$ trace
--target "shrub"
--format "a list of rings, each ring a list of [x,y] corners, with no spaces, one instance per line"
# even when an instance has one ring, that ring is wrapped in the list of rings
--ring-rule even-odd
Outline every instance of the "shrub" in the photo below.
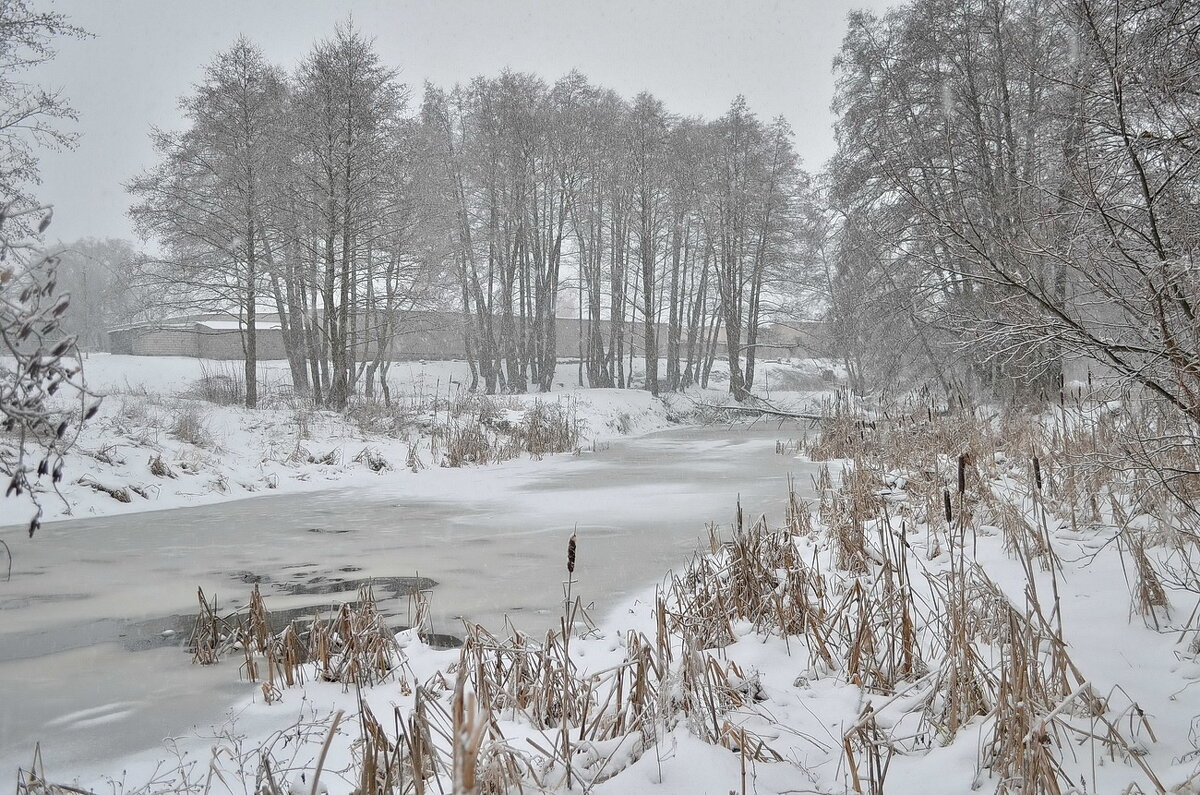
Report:
[[[170,428],[171,435],[180,440],[199,447],[210,447],[214,444],[207,426],[207,415],[200,407],[190,403],[180,405],[173,417]]]
[[[225,362],[215,366],[210,365],[202,361],[200,365],[201,377],[194,382],[190,391],[191,395],[199,399],[219,405],[239,405],[244,403],[246,390],[244,376],[234,363]]]

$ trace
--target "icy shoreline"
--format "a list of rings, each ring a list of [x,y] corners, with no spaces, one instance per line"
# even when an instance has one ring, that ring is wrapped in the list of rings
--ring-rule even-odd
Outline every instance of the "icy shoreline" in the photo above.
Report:
[[[75,447],[68,455],[60,499],[44,482],[39,483],[44,522],[209,504],[266,494],[297,494],[333,488],[366,487],[445,466],[444,456],[430,445],[430,428],[439,416],[428,409],[464,399],[465,364],[460,362],[400,363],[394,366],[397,413],[409,409],[411,428],[372,430],[371,420],[308,408],[286,396],[286,362],[262,363],[263,407],[251,410],[235,405],[219,405],[196,396],[196,385],[206,378],[223,378],[228,364],[176,357],[138,357],[92,354],[83,362],[89,389],[105,397],[99,413],[84,429]],[[595,390],[564,386],[575,376],[572,365],[560,365],[559,387],[553,393],[497,396],[486,399],[518,421],[525,410],[538,404],[570,410],[580,429],[580,452],[621,437],[642,434],[678,425],[691,397],[655,399],[642,390]],[[32,505],[6,499],[0,533],[16,534],[34,514]]]

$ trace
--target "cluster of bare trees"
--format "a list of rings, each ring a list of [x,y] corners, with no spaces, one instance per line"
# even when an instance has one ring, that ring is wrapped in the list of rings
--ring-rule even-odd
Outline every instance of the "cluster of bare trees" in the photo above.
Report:
[[[409,142],[415,137],[414,121],[404,115],[408,96],[393,71],[381,64],[369,41],[348,27],[317,45],[291,77],[266,61],[258,48],[244,38],[212,61],[196,91],[180,101],[189,126],[180,132],[155,131],[153,135],[160,162],[127,185],[138,201],[129,211],[142,234],[158,242],[164,255],[146,263],[142,277],[169,286],[179,307],[206,306],[235,313],[242,321],[248,405],[256,403],[257,317],[260,305],[276,309],[295,386],[327,406],[344,407],[359,379],[386,358],[398,313],[422,297],[435,274],[421,265],[421,246],[414,239],[414,219],[420,207],[413,185],[419,159]]]
[[[70,310],[61,318],[60,329],[75,338],[78,348],[83,351],[107,350],[108,332],[113,328],[145,318],[156,302],[157,295],[145,293],[132,284],[129,271],[142,255],[130,241],[117,238],[84,238],[50,252],[57,261],[56,274],[57,288],[70,296]]]
[[[949,389],[966,374],[982,384],[1038,391],[1057,381],[1066,365],[1078,360],[1139,383],[1191,418],[1200,421],[1200,283],[1195,259],[1200,235],[1200,7],[1186,0],[915,0],[880,17],[856,12],[837,61],[838,152],[828,179],[832,317],[843,351],[860,377],[887,379],[897,366],[921,366]]]
[[[783,292],[779,282],[794,263],[795,217],[807,200],[807,178],[799,168],[786,122],[762,123],[739,97],[717,121],[679,118],[646,93],[628,101],[574,73],[551,85],[532,75],[508,72],[446,91],[427,85],[419,108],[409,109],[409,92],[377,57],[371,42],[347,25],[319,44],[290,76],[268,63],[253,44],[243,39],[214,59],[194,93],[180,100],[188,126],[179,132],[153,132],[160,163],[128,184],[137,201],[130,213],[144,236],[157,242],[163,255],[147,262],[142,277],[168,286],[179,306],[231,309],[242,320],[248,403],[254,403],[256,313],[265,305],[277,312],[295,384],[326,406],[343,407],[360,385],[371,395],[376,377],[384,385],[391,347],[413,307],[434,306],[460,311],[474,388],[496,391],[550,390],[560,349],[556,317],[576,313],[580,378],[592,386],[631,386],[635,354],[645,361],[645,387],[655,392],[705,381],[718,354],[729,360],[732,394],[741,399],[753,384],[756,346],[765,311]]]
[[[764,296],[778,296],[778,281],[794,263],[795,220],[806,200],[807,181],[792,150],[790,130],[782,120],[764,125],[738,97],[723,117],[709,122],[670,115],[659,100],[644,92],[629,102],[573,73],[551,86],[530,75],[506,73],[495,79],[479,79],[448,94],[429,87],[422,113],[423,124],[439,154],[439,196],[450,201],[442,217],[452,219],[452,257],[471,318],[469,342],[487,390],[524,389],[529,382],[548,390],[554,373],[558,300],[572,280],[580,323],[579,355],[589,386],[629,386],[635,351],[645,359],[645,386],[654,393],[706,381],[715,357],[722,353],[729,362],[731,393],[741,400],[752,384]]]

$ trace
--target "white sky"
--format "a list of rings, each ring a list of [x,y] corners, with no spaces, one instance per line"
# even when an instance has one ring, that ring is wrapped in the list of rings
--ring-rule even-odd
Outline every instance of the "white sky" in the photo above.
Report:
[[[813,172],[833,153],[831,61],[844,34],[846,12],[855,7],[884,8],[893,0],[717,0],[608,2],[604,0],[234,0],[59,0],[47,4],[93,34],[93,39],[60,42],[58,58],[37,75],[44,84],[62,88],[79,115],[80,146],[72,152],[43,154],[40,198],[56,205],[51,237],[68,241],[84,236],[133,238],[122,183],[154,161],[147,134],[151,126],[179,127],[176,99],[189,92],[212,57],[244,33],[260,45],[269,59],[289,69],[351,13],[357,26],[374,37],[383,61],[399,69],[402,80],[413,87],[416,102],[425,79],[445,87],[506,68],[537,73],[550,83],[575,68],[597,83],[629,97],[645,89],[662,99],[671,112],[712,118],[721,115],[739,92],[763,119],[784,115],[796,130],[796,148]]]

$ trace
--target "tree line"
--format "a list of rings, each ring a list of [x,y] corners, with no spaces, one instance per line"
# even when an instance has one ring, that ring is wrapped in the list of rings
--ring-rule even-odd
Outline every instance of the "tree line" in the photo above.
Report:
[[[913,0],[881,14],[854,11],[834,67],[837,153],[812,183],[798,164],[785,120],[761,121],[740,97],[717,119],[682,118],[646,92],[628,99],[572,73],[551,84],[534,75],[508,72],[445,89],[426,84],[416,98],[359,32],[347,26],[316,46],[291,74],[271,64],[245,39],[212,61],[196,89],[181,101],[188,126],[177,132],[154,131],[159,164],[130,182],[137,225],[165,254],[144,267],[139,287],[158,279],[183,306],[237,307],[246,329],[248,398],[253,403],[254,315],[264,305],[278,314],[296,384],[322,404],[342,407],[354,392],[385,388],[390,348],[414,307],[461,309],[473,388],[494,392],[550,389],[559,341],[556,317],[578,318],[579,380],[591,386],[643,386],[653,392],[706,384],[715,360],[728,361],[730,392],[743,400],[752,389],[764,321],[790,302],[793,316],[824,314],[827,336],[862,392],[917,374],[947,393],[977,388],[1015,398],[1054,394],[1067,372],[1099,371],[1138,384],[1193,421],[1200,417],[1200,325],[1196,320],[1200,90],[1200,10],[1185,0]]]
[[[391,350],[413,308],[450,307],[461,310],[472,388],[493,392],[549,391],[555,375],[558,317],[569,311],[580,319],[580,380],[593,387],[633,386],[634,355],[645,360],[644,387],[654,393],[706,382],[716,359],[728,361],[731,394],[743,400],[754,384],[757,344],[767,316],[785,295],[796,262],[798,217],[811,212],[810,190],[784,119],[763,123],[740,97],[715,121],[678,116],[647,92],[627,100],[573,72],[552,85],[533,75],[509,71],[446,89],[426,84],[418,101],[359,31],[347,24],[316,45],[291,73],[267,62],[260,49],[244,37],[212,60],[194,90],[179,101],[186,124],[177,131],[153,130],[157,164],[130,180],[131,216],[141,236],[156,242],[161,255],[141,260],[137,283],[162,286],[173,307],[233,309],[242,323],[248,405],[256,403],[256,317],[264,306],[277,315],[295,387],[326,407],[342,408],[359,389],[370,398],[384,390]]]
[[[1056,394],[1065,367],[1073,362],[1136,383],[1193,422],[1200,422],[1200,278],[1196,260],[1200,242],[1200,6],[1187,0],[914,0],[884,14],[854,13],[835,67],[838,148],[825,180],[826,211],[814,234],[826,246],[831,314],[843,356],[861,380],[891,381],[903,368],[918,370],[950,392],[966,380],[1011,396]]]

